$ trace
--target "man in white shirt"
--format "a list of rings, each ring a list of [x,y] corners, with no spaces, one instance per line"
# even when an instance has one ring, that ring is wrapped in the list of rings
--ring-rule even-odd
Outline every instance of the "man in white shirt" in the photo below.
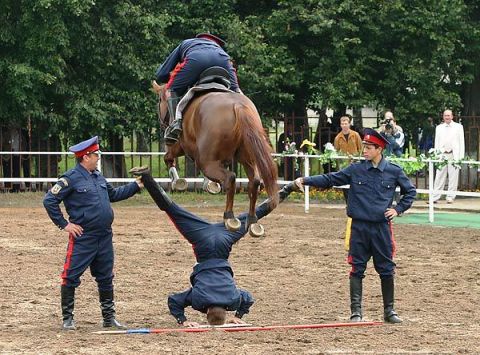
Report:
[[[451,110],[445,110],[443,114],[443,120],[444,122],[436,127],[435,140],[434,148],[446,157],[449,161],[462,159],[465,155],[465,149],[464,130],[462,125],[453,121],[453,115]],[[453,203],[456,193],[458,185],[459,173],[460,168],[450,163],[441,169],[437,169],[434,186],[434,191],[444,190],[446,179],[448,174],[448,191],[446,199],[447,203]],[[433,198],[434,202],[438,201],[441,197],[441,193],[434,193]]]

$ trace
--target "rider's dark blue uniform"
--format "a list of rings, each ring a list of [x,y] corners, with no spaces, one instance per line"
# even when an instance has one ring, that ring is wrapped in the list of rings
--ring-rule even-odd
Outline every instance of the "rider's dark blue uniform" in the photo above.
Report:
[[[89,265],[92,274],[96,279],[99,290],[112,290],[114,254],[112,240],[112,224],[114,216],[110,203],[126,199],[134,195],[139,189],[138,183],[133,182],[114,189],[101,174],[98,170],[91,173],[78,163],[75,167],[62,175],[54,188],[47,193],[44,199],[44,205],[53,223],[61,229],[65,228],[68,222],[64,217],[58,205],[63,201],[70,222],[80,225],[83,229],[83,234],[79,237],[70,236],[64,268],[62,275],[63,285],[70,287],[77,287],[80,283],[80,277]]]
[[[213,66],[219,66],[227,70],[229,73],[231,85],[231,90],[238,91],[239,87],[236,73],[229,56],[218,43],[213,40],[206,38],[194,38],[185,40],[172,52],[161,66],[157,69],[156,76],[156,81],[160,83],[168,82],[166,88],[172,90],[178,95],[183,95],[189,87],[196,83],[201,73],[206,69]]]

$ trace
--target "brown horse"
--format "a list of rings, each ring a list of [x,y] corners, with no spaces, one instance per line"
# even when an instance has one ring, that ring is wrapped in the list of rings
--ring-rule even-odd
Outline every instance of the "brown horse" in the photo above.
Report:
[[[256,222],[255,207],[261,177],[274,208],[278,202],[277,189],[277,167],[271,156],[272,151],[258,113],[252,101],[242,94],[227,92],[207,92],[192,99],[183,113],[183,132],[178,142],[169,146],[164,159],[169,168],[175,167],[174,159],[185,154],[194,159],[198,167],[208,179],[223,185],[227,196],[224,217],[226,227],[231,230],[238,230],[241,226],[239,220],[233,216],[233,208],[236,174],[229,170],[225,167],[235,159],[244,166],[248,179],[249,210],[246,227],[253,236],[263,236],[263,227]],[[154,82],[153,87],[159,98],[159,118],[163,125],[168,116],[166,90],[165,85],[160,86]]]

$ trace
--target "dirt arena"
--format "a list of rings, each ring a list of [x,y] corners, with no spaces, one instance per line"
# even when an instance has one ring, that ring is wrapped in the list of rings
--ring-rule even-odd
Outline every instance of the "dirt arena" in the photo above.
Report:
[[[0,353],[67,353],[224,354],[423,353],[480,353],[480,231],[472,229],[434,228],[427,226],[398,225],[394,227],[397,243],[396,309],[404,320],[404,324],[350,328],[226,333],[219,331],[197,334],[178,333],[141,335],[93,335],[94,331],[101,330],[101,318],[95,282],[87,271],[77,292],[75,317],[78,330],[74,332],[61,332],[60,291],[60,274],[64,261],[67,236],[54,228],[38,199],[30,208],[14,205],[0,207]],[[346,322],[349,316],[348,267],[342,237],[345,221],[344,208],[313,207],[307,216],[301,204],[285,203],[263,221],[268,234],[265,239],[253,239],[247,236],[235,246],[230,258],[238,285],[251,291],[257,300],[245,320],[256,325],[272,325]],[[166,300],[169,293],[187,288],[194,259],[191,248],[173,227],[164,214],[150,203],[144,204],[115,204],[114,240],[116,253],[115,282],[118,319],[133,327],[169,328],[177,326],[168,312]],[[379,279],[370,263],[364,285],[364,311],[366,320],[381,321],[383,313]],[[193,211],[212,221],[220,219],[222,208],[203,203],[201,207],[190,207]],[[187,311],[190,320],[204,322],[204,317],[199,313]]]

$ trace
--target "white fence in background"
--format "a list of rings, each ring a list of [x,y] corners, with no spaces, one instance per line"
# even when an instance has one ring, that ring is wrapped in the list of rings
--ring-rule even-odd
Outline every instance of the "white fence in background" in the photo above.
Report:
[[[429,194],[429,220],[432,224],[434,221],[433,187],[434,183],[434,164],[442,161],[438,160],[427,159],[423,161],[428,164],[429,180],[428,189],[416,189],[417,193]],[[299,158],[303,160],[303,167],[304,169],[303,176],[310,176],[310,159],[320,159],[321,155],[294,154],[282,155],[284,154],[271,154],[275,157],[280,157]],[[18,178],[0,178],[0,182],[14,182],[12,183],[27,182],[39,183],[46,182],[56,182],[58,178],[24,178],[20,177]],[[162,156],[166,154],[165,152],[102,152],[102,155],[139,156]],[[0,155],[31,155],[35,156],[42,155],[73,155],[69,152],[31,152],[27,151],[19,152],[12,152],[0,151]],[[309,213],[310,205],[309,187],[305,185],[305,192],[304,207],[305,213]],[[456,196],[480,197],[480,192],[457,191]],[[110,182],[124,183],[134,181],[134,178],[106,178]],[[465,161],[461,164],[468,165],[480,166],[480,161]],[[202,178],[186,178],[187,182],[194,182],[201,183],[205,180]],[[158,182],[171,182],[170,177],[160,177],[154,179]],[[292,181],[284,180],[278,180],[277,183],[284,186]],[[409,161],[413,162],[418,160],[415,158],[405,158],[403,159],[395,159],[401,161]],[[237,178],[237,182],[248,183],[248,178]],[[444,195],[449,192],[445,190],[434,192]],[[334,186],[337,188],[349,188],[349,184],[342,186]],[[333,159],[351,159],[346,157],[337,157]],[[99,161],[98,169],[101,171],[101,161]],[[359,160],[364,158],[355,158]]]

